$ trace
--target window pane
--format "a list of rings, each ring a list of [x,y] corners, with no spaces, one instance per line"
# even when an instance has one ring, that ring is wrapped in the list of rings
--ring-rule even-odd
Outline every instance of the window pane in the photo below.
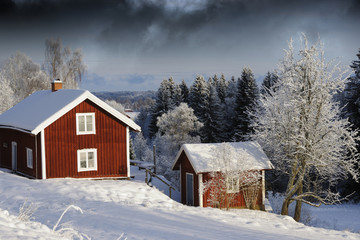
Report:
[[[94,168],[94,152],[88,152],[88,168]]]
[[[81,154],[80,152],[80,167],[83,168],[87,168],[86,161],[86,152],[82,152]]]
[[[79,124],[78,128],[80,132],[84,132],[85,130],[85,117],[83,116],[78,116],[78,124]]]
[[[89,158],[88,164],[88,168],[94,168],[94,159],[90,160]]]
[[[90,115],[86,116],[86,121],[87,131],[93,131],[92,122],[92,117],[93,116]]]

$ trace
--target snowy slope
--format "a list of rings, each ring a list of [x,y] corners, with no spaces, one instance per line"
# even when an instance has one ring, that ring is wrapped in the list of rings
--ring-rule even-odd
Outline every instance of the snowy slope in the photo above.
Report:
[[[31,180],[8,173],[0,168],[0,239],[7,239],[12,233],[14,237],[9,239],[27,239],[19,237],[19,229],[24,229],[21,234],[26,235],[33,236],[38,234],[46,239],[57,239],[49,229],[53,228],[64,209],[71,204],[78,206],[83,209],[83,213],[72,210],[65,214],[62,222],[64,227],[70,227],[94,239],[118,239],[124,232],[124,238],[133,239],[277,239],[360,239],[360,234],[309,227],[294,221],[290,217],[286,217],[259,211],[241,210],[229,212],[208,208],[200,208],[184,206],[170,199],[155,188],[151,188],[144,184],[139,174],[135,174],[135,179],[131,181],[112,181],[108,180],[100,181],[71,179]],[[13,216],[18,215],[19,209],[25,201],[35,204],[38,208],[33,215],[34,221],[41,223],[27,222],[19,222]],[[8,230],[2,231],[6,226],[13,226]],[[7,217],[5,210],[9,212],[11,216]],[[132,168],[132,173],[136,172],[136,168]]]

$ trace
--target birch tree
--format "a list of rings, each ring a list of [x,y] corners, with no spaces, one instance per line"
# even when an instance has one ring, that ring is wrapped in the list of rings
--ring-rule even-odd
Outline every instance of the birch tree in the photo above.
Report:
[[[288,181],[281,213],[287,216],[289,206],[292,202],[296,202],[294,220],[300,221],[302,202],[313,206],[319,206],[323,204],[334,204],[340,200],[340,196],[336,189],[336,185],[339,180],[349,175],[358,181],[358,172],[356,168],[356,160],[359,155],[356,151],[357,131],[352,130],[351,126],[347,119],[341,119],[339,105],[333,98],[334,94],[343,90],[345,80],[343,72],[340,67],[332,62],[325,62],[321,41],[310,46],[305,35],[303,35],[301,48],[297,59],[295,56],[292,39],[289,43],[289,49],[285,51],[285,55],[278,68],[279,80],[276,84],[276,91],[272,88],[269,93],[263,94],[260,101],[261,106],[255,114],[255,137],[263,147],[277,169],[288,175]]]
[[[45,67],[47,70],[51,79],[58,79],[62,80],[64,88],[78,88],[84,74],[85,74],[87,67],[84,62],[82,50],[80,48],[73,50],[69,47],[63,48],[61,38],[55,39],[47,39],[45,42]]]

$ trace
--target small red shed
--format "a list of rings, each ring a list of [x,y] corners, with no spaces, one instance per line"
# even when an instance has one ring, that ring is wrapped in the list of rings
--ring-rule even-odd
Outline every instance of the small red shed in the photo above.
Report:
[[[201,143],[199,144],[184,144],[181,148],[176,157],[172,170],[180,170],[180,181],[181,203],[188,205],[206,207],[211,206],[208,201],[209,199],[209,190],[202,192],[203,186],[212,176],[211,173],[223,171],[223,165],[219,165],[217,161],[219,149],[222,143]],[[242,171],[260,171],[261,175],[261,187],[258,194],[257,204],[260,209],[264,206],[265,196],[265,170],[272,169],[273,167],[260,145],[255,141],[249,141],[247,142],[232,142],[228,143],[233,149],[235,154],[233,155],[234,159],[230,159],[233,163],[237,162],[236,166],[241,166],[241,172]],[[240,189],[235,189],[236,195],[231,207],[237,207],[239,208],[246,207],[244,196]],[[239,182],[240,178],[236,181]]]
[[[52,90],[37,91],[7,111],[0,115],[0,167],[7,168],[29,177],[38,179],[71,177],[76,178],[130,178],[129,143],[129,130],[141,131],[140,127],[129,118],[117,111],[101,100],[86,90],[61,89],[61,82],[56,81],[52,83]]]

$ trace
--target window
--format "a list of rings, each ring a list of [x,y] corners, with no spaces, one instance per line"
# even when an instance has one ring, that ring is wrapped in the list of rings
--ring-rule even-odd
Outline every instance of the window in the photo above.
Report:
[[[95,134],[95,113],[77,113],[76,116],[76,123],[77,135],[90,134]]]
[[[32,149],[28,148],[26,148],[27,156],[27,167],[29,168],[33,168],[33,153]]]
[[[227,193],[235,193],[239,192],[239,187],[240,189],[239,183],[239,179],[240,178],[236,177],[227,176],[226,179],[227,189]]]
[[[96,171],[97,169],[97,149],[83,149],[81,150],[77,150],[77,158],[78,168],[78,172],[85,171]]]

